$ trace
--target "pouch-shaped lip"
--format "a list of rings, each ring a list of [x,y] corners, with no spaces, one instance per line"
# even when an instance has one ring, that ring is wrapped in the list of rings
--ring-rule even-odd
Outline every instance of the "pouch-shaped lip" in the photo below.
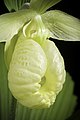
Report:
[[[10,65],[10,68],[8,73],[9,87],[12,93],[16,99],[18,99],[19,102],[25,106],[30,107],[40,108],[41,107],[43,108],[48,107],[55,102],[56,96],[61,90],[64,82],[65,81],[65,77],[64,62],[62,57],[60,53],[54,43],[48,40],[45,41],[41,46],[35,41],[31,39],[24,40],[23,42],[18,39],[18,40],[15,47]],[[40,83],[42,79],[45,76],[46,81],[45,79],[44,83]],[[22,82],[24,84],[21,84],[21,80]]]

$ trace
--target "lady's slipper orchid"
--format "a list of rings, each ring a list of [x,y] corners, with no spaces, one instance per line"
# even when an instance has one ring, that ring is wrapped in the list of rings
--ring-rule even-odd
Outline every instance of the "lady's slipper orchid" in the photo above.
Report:
[[[6,14],[0,16],[0,42],[5,42],[5,49],[4,51],[5,61],[8,71],[8,81],[10,90],[14,97],[23,105],[32,108],[44,108],[48,107],[54,103],[56,98],[56,97],[61,90],[62,89],[66,74],[65,71],[64,60],[54,42],[50,41],[49,38],[51,37],[54,39],[69,41],[80,41],[80,20],[65,13],[58,10],[46,11],[48,9],[52,6],[62,0],[31,0],[29,1],[30,3],[27,9],[18,11],[22,6],[22,4],[14,6],[16,5],[15,1],[13,1],[14,5],[13,5],[11,1],[4,0],[7,7],[11,12],[14,8],[17,12],[10,13]]]
[[[63,84],[65,80],[65,73],[64,62],[62,57],[59,51],[53,42],[48,39],[50,37],[50,33],[45,27],[43,23],[40,15],[37,15],[36,17],[23,27],[22,31],[20,33],[14,49],[10,63],[8,75],[9,85],[9,87],[13,95],[19,102],[25,106],[29,107],[42,108],[48,107],[54,103],[56,98],[56,95],[61,91]]]

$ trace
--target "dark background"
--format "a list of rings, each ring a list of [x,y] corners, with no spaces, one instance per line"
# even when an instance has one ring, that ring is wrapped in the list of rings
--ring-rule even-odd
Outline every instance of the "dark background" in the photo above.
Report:
[[[80,109],[80,91],[79,93],[80,89],[80,42],[67,42],[63,41],[53,40],[59,49],[61,53],[64,58],[66,71],[68,71],[71,75],[75,83],[75,87],[74,92],[78,97],[78,104],[76,108],[76,109]],[[80,7],[79,0],[62,0],[62,1],[50,9],[58,9],[63,11],[69,14],[74,16],[75,17],[80,18]],[[8,11],[3,2],[3,0],[0,0],[0,14],[2,14],[8,12]]]

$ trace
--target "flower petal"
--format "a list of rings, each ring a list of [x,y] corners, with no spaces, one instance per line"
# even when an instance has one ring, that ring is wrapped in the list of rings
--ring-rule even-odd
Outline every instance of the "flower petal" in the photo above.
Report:
[[[53,36],[50,36],[59,40],[72,41],[80,41],[80,20],[76,18],[61,11],[57,10],[51,10],[53,11],[49,11],[43,14],[42,17],[43,21],[45,25],[53,34]]]
[[[0,42],[6,42],[7,40],[11,40],[14,35],[18,33],[21,28],[22,28],[25,23],[29,22],[30,19],[34,17],[33,16],[37,15],[36,14],[36,12],[32,10],[21,10],[17,12],[4,14],[0,16]]]
[[[48,9],[54,5],[61,1],[62,0],[31,0],[30,3],[30,7],[40,13],[43,13]]]

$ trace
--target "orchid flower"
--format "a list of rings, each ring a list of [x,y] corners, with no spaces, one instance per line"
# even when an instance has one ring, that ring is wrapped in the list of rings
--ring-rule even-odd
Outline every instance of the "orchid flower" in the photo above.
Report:
[[[56,46],[54,42],[50,41],[49,38],[58,39],[56,40],[73,41],[80,41],[80,20],[59,10],[47,10],[51,7],[57,3],[61,1],[62,0],[30,0],[26,9],[22,9],[22,4],[16,5],[12,4],[12,8],[10,5],[11,1],[9,1],[5,0],[5,3],[8,9],[11,11],[14,9],[16,12],[11,13],[7,13],[0,16],[0,42],[4,42],[5,43],[4,54],[5,61],[8,72],[8,85],[10,90],[13,95],[18,101],[18,102],[27,107],[34,108],[45,108],[49,107],[53,104],[55,103],[56,97],[62,89],[65,81],[66,73],[65,69],[64,60],[60,52]]]

